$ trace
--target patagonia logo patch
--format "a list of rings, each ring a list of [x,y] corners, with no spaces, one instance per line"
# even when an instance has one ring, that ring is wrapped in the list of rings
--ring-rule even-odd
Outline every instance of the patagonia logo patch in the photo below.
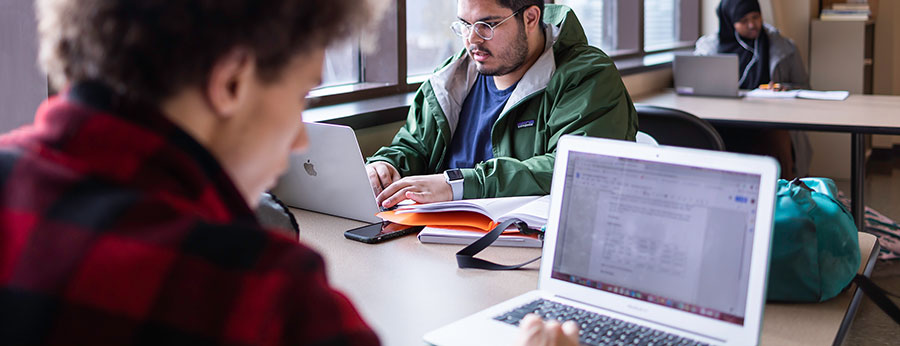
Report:
[[[530,127],[534,126],[535,122],[535,120],[529,120],[525,121],[522,121],[517,123],[517,129],[521,129],[523,128]]]

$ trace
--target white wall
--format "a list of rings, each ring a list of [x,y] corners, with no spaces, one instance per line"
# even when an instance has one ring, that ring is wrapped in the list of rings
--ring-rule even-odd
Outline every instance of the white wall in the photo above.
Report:
[[[873,76],[873,94],[900,95],[900,39],[900,1],[878,1],[878,15],[875,25],[875,32]],[[873,147],[886,149],[900,143],[900,136],[873,135]]]
[[[719,28],[718,19],[715,10],[718,5],[720,1],[714,0],[701,0],[701,35],[713,34],[718,32],[718,26]]]
[[[773,14],[767,18],[775,18],[768,21],[777,27],[785,37],[791,38],[795,42],[802,57],[805,66],[809,67],[809,32],[811,18],[817,17],[819,11],[818,4],[818,0],[762,0],[768,4]]]
[[[46,98],[48,89],[46,76],[40,72],[37,63],[37,44],[36,23],[32,1],[20,0],[0,0],[0,134],[32,121],[36,109],[42,100]]]
[[[873,90],[874,94],[900,95],[900,1],[892,0],[878,1],[878,16],[875,23],[874,70]]]

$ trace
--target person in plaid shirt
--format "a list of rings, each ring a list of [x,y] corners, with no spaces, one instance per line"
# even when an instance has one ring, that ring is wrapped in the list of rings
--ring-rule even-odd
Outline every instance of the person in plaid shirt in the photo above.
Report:
[[[0,137],[0,344],[182,345],[378,345],[378,339],[345,296],[328,286],[322,258],[308,247],[262,226],[252,212],[260,196],[286,168],[290,151],[305,148],[307,141],[300,115],[308,91],[320,83],[326,45],[365,24],[372,11],[368,3],[355,0],[37,0],[42,66],[62,92],[40,105],[33,123]],[[534,317],[523,323],[522,343],[543,344],[576,341],[577,329],[542,322]]]
[[[183,0],[177,1],[39,0],[38,9],[42,65],[62,92],[40,106],[33,123],[0,137],[0,345],[58,344],[239,345],[313,344],[318,345],[376,345],[379,341],[345,296],[328,286],[321,256],[290,238],[263,228],[252,213],[259,197],[285,168],[290,151],[307,145],[300,115],[307,92],[320,83],[325,45],[346,35],[369,16],[367,7],[355,0]]]

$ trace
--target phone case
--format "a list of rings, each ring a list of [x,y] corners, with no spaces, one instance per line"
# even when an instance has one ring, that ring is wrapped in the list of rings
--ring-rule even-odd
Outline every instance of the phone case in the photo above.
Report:
[[[345,238],[358,241],[369,244],[373,244],[381,242],[402,236],[417,232],[424,228],[423,226],[410,226],[409,228],[379,236],[375,237],[365,237],[358,234],[352,232],[354,229],[344,232]]]

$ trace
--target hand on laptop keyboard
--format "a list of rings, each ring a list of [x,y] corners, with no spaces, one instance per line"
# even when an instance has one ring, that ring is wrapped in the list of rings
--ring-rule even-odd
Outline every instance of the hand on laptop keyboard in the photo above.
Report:
[[[654,346],[708,346],[707,344],[673,334],[581,309],[557,302],[542,299],[538,299],[495,317],[497,321],[520,326],[522,338],[519,344],[524,345],[578,345],[579,343],[589,345],[631,345]],[[563,333],[568,339],[573,328],[576,342],[568,343],[558,334]],[[526,321],[534,318],[543,319],[551,322],[542,325],[536,321],[529,321],[530,325],[526,326]],[[567,323],[574,323],[577,325],[561,329],[558,324],[563,321]],[[543,329],[531,331],[535,324]],[[542,337],[541,333],[551,333]],[[556,339],[548,339],[554,334]]]
[[[557,321],[550,321],[545,323],[540,317],[534,314],[529,314],[519,322],[520,332],[519,342],[515,344],[523,346],[545,346],[556,345],[558,346],[579,345],[579,329],[576,323],[572,321],[568,321],[562,324]]]

